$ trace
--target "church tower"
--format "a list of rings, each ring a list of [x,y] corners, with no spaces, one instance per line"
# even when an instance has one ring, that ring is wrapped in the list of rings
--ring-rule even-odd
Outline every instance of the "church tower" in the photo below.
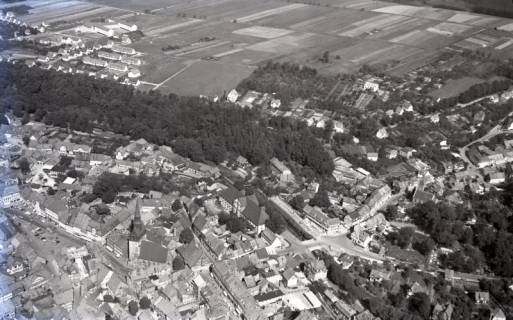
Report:
[[[130,228],[130,234],[128,240],[128,254],[129,260],[132,260],[138,258],[140,249],[140,243],[142,239],[146,232],[144,224],[142,221],[140,211],[140,200],[141,199],[137,198],[135,207],[134,216]]]

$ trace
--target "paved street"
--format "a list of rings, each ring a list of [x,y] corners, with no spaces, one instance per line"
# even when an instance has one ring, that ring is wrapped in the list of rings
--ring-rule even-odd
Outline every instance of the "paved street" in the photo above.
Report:
[[[290,243],[290,247],[284,249],[279,252],[284,253],[308,253],[316,249],[324,248],[328,250],[332,255],[337,256],[343,253],[354,256],[357,256],[363,259],[374,261],[381,261],[385,260],[385,257],[376,254],[365,250],[362,248],[354,244],[346,235],[332,236],[321,236],[316,239],[307,240],[302,242],[288,231],[286,231],[281,235]]]
[[[52,232],[73,243],[77,247],[86,246],[93,251],[98,258],[103,258],[105,263],[108,265],[121,275],[128,275],[130,268],[127,267],[115,257],[104,247],[98,244],[89,242],[71,235],[58,228],[55,224],[42,221],[39,216],[33,214],[29,215],[24,214],[22,211],[10,208],[9,213],[19,219],[39,227],[43,229],[50,228]],[[35,244],[34,250],[41,252],[44,252],[41,246],[41,241],[37,239],[32,239],[31,242]],[[33,237],[33,235],[28,231],[29,236]]]

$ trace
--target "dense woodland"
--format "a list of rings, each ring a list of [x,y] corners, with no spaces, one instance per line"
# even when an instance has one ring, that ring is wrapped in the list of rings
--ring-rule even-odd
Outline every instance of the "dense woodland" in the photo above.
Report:
[[[427,114],[434,112],[442,111],[446,110],[455,106],[459,103],[465,104],[482,97],[492,94],[499,93],[507,89],[511,86],[512,80],[506,79],[504,80],[497,80],[490,82],[486,82],[477,84],[472,86],[457,96],[453,97],[446,98],[441,100],[436,104],[432,106],[426,105],[418,111]],[[508,71],[502,71],[504,74]]]
[[[342,104],[332,99],[327,99],[330,95],[330,91],[338,84],[354,78],[350,75],[327,76],[318,74],[316,69],[289,63],[277,63],[269,62],[257,69],[246,79],[241,82],[237,88],[241,92],[245,92],[249,90],[254,90],[259,92],[274,93],[277,98],[281,99],[283,105],[288,105],[297,98],[310,99],[311,105],[315,105],[316,108],[334,111],[341,111]],[[355,109],[349,109],[345,108],[343,113],[360,113]]]
[[[312,131],[304,125],[300,126],[293,123],[280,123],[280,126],[273,127],[255,111],[247,110],[225,102],[213,102],[196,97],[180,97],[172,94],[165,95],[152,91],[145,93],[135,90],[131,87],[106,80],[100,80],[82,75],[73,75],[35,68],[30,69],[24,65],[0,63],[0,110],[7,112],[12,109],[15,115],[26,121],[32,119],[60,127],[89,132],[96,127],[126,135],[134,139],[142,138],[159,145],[171,145],[180,154],[196,161],[209,160],[218,163],[226,159],[228,151],[243,155],[254,165],[266,164],[270,158],[275,156],[282,160],[290,160],[311,168],[319,175],[330,174],[334,167],[330,157]]]
[[[485,1],[481,0],[440,0],[391,0],[393,2],[410,5],[416,5],[429,6],[446,9],[471,11],[477,13],[509,18],[513,18],[513,3],[509,0],[489,0]]]
[[[430,235],[437,244],[441,246],[454,249],[454,252],[442,257],[441,262],[445,266],[458,271],[471,272],[482,270],[487,266],[497,275],[507,277],[513,277],[513,246],[510,245],[513,241],[513,184],[508,184],[503,191],[494,190],[484,195],[467,194],[469,198],[469,206],[456,205],[428,202],[417,206],[409,210],[408,214],[421,229]],[[475,219],[475,223],[468,222]]]
[[[473,296],[460,288],[453,286],[444,279],[443,275],[434,276],[430,274],[417,272],[411,267],[405,267],[396,279],[385,280],[381,283],[374,283],[368,280],[373,266],[362,264],[357,262],[347,271],[329,255],[325,253],[322,258],[328,268],[328,278],[341,289],[340,294],[348,301],[359,301],[376,316],[384,320],[414,320],[431,319],[432,310],[437,303],[443,306],[451,303],[453,307],[452,320],[486,320],[490,318],[489,311],[485,309],[480,312],[473,312],[476,308]],[[508,290],[506,281],[485,281],[479,284],[483,290],[490,291],[493,297],[505,305],[513,300]],[[433,293],[431,297],[422,291],[413,293],[410,291],[415,281],[431,288]],[[392,270],[392,266],[385,266],[388,270]]]

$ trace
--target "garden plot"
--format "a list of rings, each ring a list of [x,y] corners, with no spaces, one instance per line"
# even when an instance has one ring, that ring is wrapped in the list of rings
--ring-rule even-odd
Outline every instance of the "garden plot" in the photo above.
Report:
[[[340,56],[340,60],[345,61],[354,61],[361,57],[366,55],[380,50],[387,46],[393,45],[394,44],[389,44],[385,42],[379,41],[358,41],[352,44],[348,44],[347,46],[343,46],[342,49],[331,52],[333,56]]]
[[[454,11],[441,9],[414,6],[402,5],[393,5],[380,8],[373,10],[375,12],[391,14],[395,14],[408,16],[421,18],[433,20],[444,21],[448,19],[455,14],[452,12]]]
[[[390,14],[399,15],[414,16],[419,10],[420,12],[420,8],[416,6],[402,5],[391,5],[393,6],[388,6],[380,8],[373,10],[375,12]]]
[[[266,10],[246,16],[235,19],[240,23],[247,23],[256,20],[264,18],[278,14],[290,11],[307,6],[308,5],[302,4],[289,4],[291,5],[287,5],[280,7],[272,9]]]
[[[357,10],[367,10],[369,11],[374,9],[379,8],[386,4],[386,2],[377,1],[371,0],[360,0],[356,1],[351,1],[347,3],[339,4],[336,6]]]
[[[254,71],[254,67],[243,66],[212,61],[198,61],[159,88],[163,93],[174,93],[182,95],[196,95],[201,94],[211,96],[221,95],[236,87],[242,80],[248,77]]]
[[[206,1],[202,0],[196,5],[190,6],[187,1],[183,1],[176,6],[170,7],[159,12],[159,14],[168,15],[172,15],[178,12],[185,14],[189,17],[199,16],[208,19],[228,22],[231,22],[241,17],[283,6],[283,2],[276,0],[263,0],[259,1],[249,0],[212,0]]]
[[[87,19],[89,17],[96,17],[101,16],[109,12],[112,12],[113,8],[103,7],[98,7],[94,8],[93,6],[93,8],[76,13],[69,15],[65,16],[65,20],[68,21],[79,21]],[[46,19],[45,22],[50,23],[58,21],[64,19],[61,17],[57,17],[50,19]]]
[[[509,22],[511,23],[508,23],[504,25],[498,27],[497,29],[500,30],[509,32],[513,32],[513,22]]]
[[[165,34],[175,30],[185,28],[202,22],[204,20],[194,19],[189,19],[186,21],[170,25],[160,27],[148,30],[145,30],[145,34],[148,36],[157,36]]]
[[[390,42],[421,48],[429,49],[434,48],[441,48],[454,42],[452,39],[429,32],[423,29],[416,29],[395,38],[389,40]]]
[[[47,6],[34,8],[30,10],[30,14],[22,17],[22,20],[27,23],[39,23],[43,21],[48,21],[48,20],[57,18],[57,20],[65,20],[67,15],[71,15],[96,8],[98,7],[90,3],[79,2],[73,2],[69,4],[57,3],[50,4]]]
[[[234,34],[250,36],[260,38],[268,39],[272,39],[284,36],[294,32],[290,30],[261,26],[253,26],[251,27],[245,28],[233,31]]]
[[[347,29],[354,24],[372,18],[379,19],[379,15],[377,14],[365,11],[356,11],[348,9],[336,9],[331,13],[321,17],[313,17],[302,22],[291,25],[289,28],[294,30],[327,34],[338,34]]]
[[[374,38],[388,40],[395,40],[391,42],[397,42],[401,43],[401,38],[407,38],[411,32],[415,33],[419,30],[424,30],[428,27],[432,26],[433,22],[430,20],[421,19],[417,18],[409,18],[409,19],[401,23],[396,24],[388,27],[374,34],[367,37],[367,39],[372,39]],[[399,39],[398,41],[393,39]]]
[[[293,35],[289,35],[282,37],[258,43],[247,47],[248,49],[253,50],[279,54],[284,54],[294,52],[294,51],[308,46],[306,42],[308,40],[311,38],[316,37],[316,35],[311,33],[305,33],[307,34]]]
[[[459,23],[466,23],[479,18],[480,17],[472,14],[464,13],[457,13],[451,17],[447,20],[448,22]]]
[[[356,27],[338,34],[341,36],[356,37],[366,34],[373,33],[373,32],[388,28],[395,25],[410,19],[404,16],[394,15],[384,15],[380,17],[368,19],[355,25]]]
[[[495,47],[495,50],[503,50],[512,45],[513,43],[513,39],[509,38],[511,39],[507,40],[501,44]]]
[[[264,18],[258,20],[253,23],[257,23],[255,24],[266,26],[278,28],[290,29],[290,26],[299,23],[316,18],[321,17],[325,17],[329,15],[338,10],[333,10],[333,8],[322,7],[316,6],[305,6],[307,7],[298,8],[287,12],[281,13]]]
[[[427,29],[427,31],[441,35],[448,36],[452,36],[461,34],[471,29],[472,29],[472,27],[460,24],[443,22],[437,25]]]
[[[240,50],[242,48],[238,48],[230,51],[227,51],[214,56],[224,63],[242,64],[247,65],[256,65],[262,62],[270,59],[276,56],[276,54],[266,52],[249,50],[246,49]]]

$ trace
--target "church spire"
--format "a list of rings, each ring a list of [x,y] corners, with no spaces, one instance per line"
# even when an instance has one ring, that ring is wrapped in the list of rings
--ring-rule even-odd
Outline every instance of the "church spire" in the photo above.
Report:
[[[140,207],[140,198],[137,198],[136,201],[134,213],[134,217],[132,221],[130,233],[130,239],[133,241],[139,241],[144,235],[146,231],[145,228],[144,224],[141,218]]]
[[[137,197],[135,206],[134,215],[134,222],[137,221],[141,221],[140,208],[140,199],[141,198]]]

